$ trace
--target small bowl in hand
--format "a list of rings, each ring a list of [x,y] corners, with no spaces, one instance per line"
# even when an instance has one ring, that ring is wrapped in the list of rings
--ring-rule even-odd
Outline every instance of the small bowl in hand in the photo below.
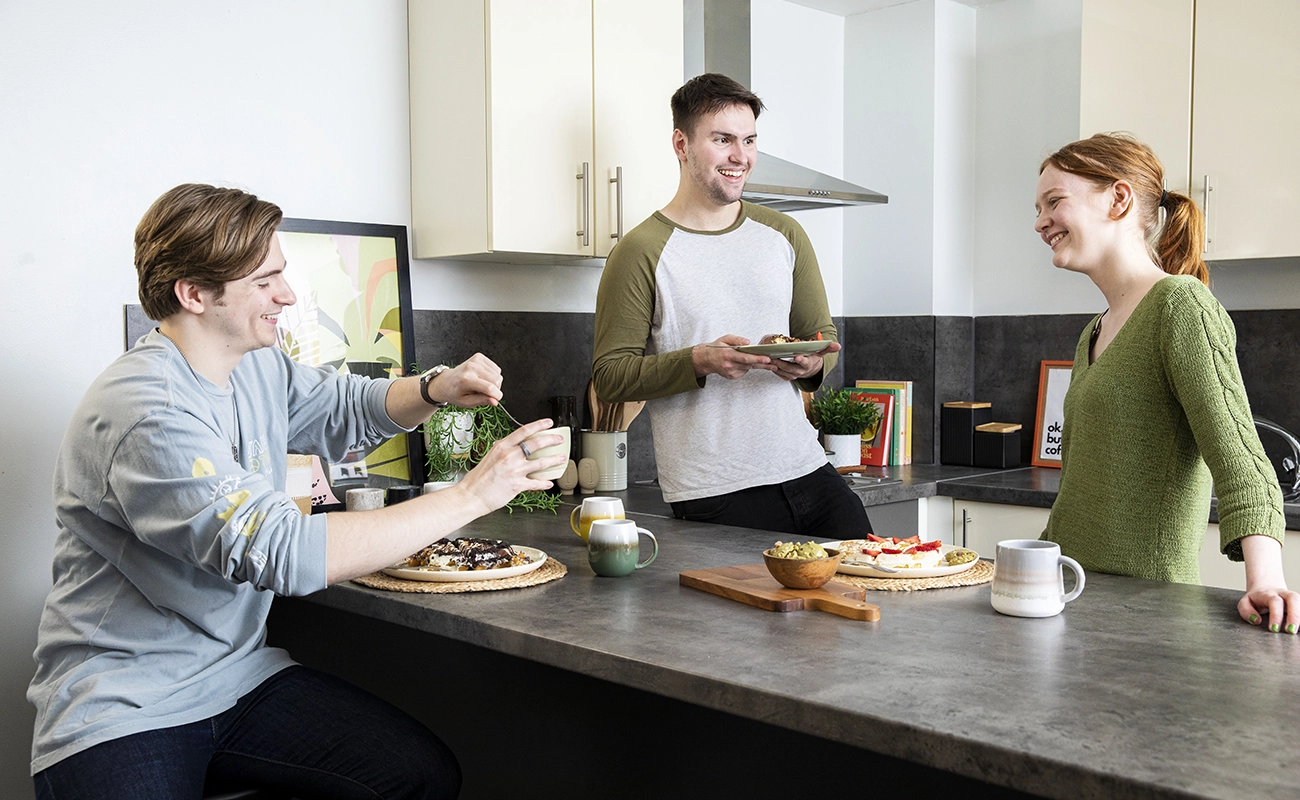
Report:
[[[771,575],[783,586],[793,589],[816,589],[827,583],[836,574],[842,555],[839,550],[827,549],[828,556],[823,558],[807,559],[773,557],[771,549],[763,552],[764,561]]]

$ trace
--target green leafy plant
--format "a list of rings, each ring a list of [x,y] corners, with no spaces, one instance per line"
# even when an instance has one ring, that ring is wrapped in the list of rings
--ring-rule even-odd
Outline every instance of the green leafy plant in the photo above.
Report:
[[[426,459],[430,480],[439,481],[453,480],[473,468],[484,458],[495,442],[512,432],[516,427],[499,406],[486,405],[470,409],[448,406],[437,409],[423,427],[427,443]],[[517,508],[530,511],[541,509],[557,513],[560,497],[541,490],[530,490],[519,494],[505,505],[510,514]]]
[[[826,390],[820,397],[814,397],[811,402],[815,424],[825,435],[857,435],[876,425],[880,417],[880,412],[875,404],[862,398],[847,388]]]

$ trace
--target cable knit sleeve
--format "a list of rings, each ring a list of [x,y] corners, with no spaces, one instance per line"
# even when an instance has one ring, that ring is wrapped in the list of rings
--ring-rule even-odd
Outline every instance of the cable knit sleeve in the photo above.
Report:
[[[1256,432],[1235,354],[1235,329],[1227,313],[1204,285],[1193,279],[1186,279],[1167,298],[1165,336],[1162,342],[1167,380],[1184,411],[1199,450],[1214,479],[1221,536],[1220,549],[1231,560],[1242,561],[1241,538],[1250,535],[1266,535],[1283,542],[1285,526],[1280,488]]]

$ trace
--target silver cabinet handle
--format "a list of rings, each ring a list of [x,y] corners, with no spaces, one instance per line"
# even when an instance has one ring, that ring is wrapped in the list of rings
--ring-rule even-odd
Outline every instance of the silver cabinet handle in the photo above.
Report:
[[[1203,254],[1208,254],[1212,240],[1210,237],[1210,195],[1212,188],[1209,174],[1203,175],[1203,190],[1204,194],[1203,209],[1203,214],[1205,221],[1205,242],[1203,248]]]
[[[617,223],[616,232],[610,234],[610,239],[621,240],[624,231],[623,214],[623,185],[622,168],[618,165],[615,177],[609,179],[610,183],[617,184],[616,199],[616,213]]]
[[[582,162],[582,171],[575,176],[581,182],[582,202],[582,227],[575,235],[582,237],[582,247],[590,246],[590,219],[589,162]]]

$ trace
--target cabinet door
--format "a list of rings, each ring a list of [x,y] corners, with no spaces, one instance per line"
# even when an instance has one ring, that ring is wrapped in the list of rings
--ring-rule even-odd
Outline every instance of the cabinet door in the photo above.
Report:
[[[618,241],[619,197],[621,188],[623,231],[629,230],[670,201],[678,185],[678,166],[671,147],[672,123],[669,101],[674,91],[683,83],[683,5],[681,0],[642,0],[633,4],[622,0],[594,0],[593,21],[596,171],[594,177],[596,256],[605,257]],[[621,168],[622,185],[611,183]]]
[[[1082,7],[1080,93],[1080,139],[1101,132],[1126,131],[1151,147],[1164,167],[1168,190],[1188,193],[1191,154],[1192,64],[1194,0],[1085,0]]]
[[[592,256],[594,236],[588,235],[585,247],[580,231],[589,230],[593,211],[580,176],[586,163],[589,182],[593,175],[593,140],[591,0],[492,0],[489,6],[489,64],[490,234],[492,251]],[[449,115],[444,124],[457,125],[456,117]]]
[[[976,502],[953,499],[953,544],[975,550],[981,558],[995,559],[997,542],[1012,539],[1037,539],[1045,529],[1050,509],[993,503]]]
[[[1300,214],[1300,161],[1294,141],[1300,122],[1300,3],[1295,0],[1196,0],[1192,167],[1193,197],[1203,202],[1207,215],[1207,258],[1216,260],[1300,255],[1300,243],[1293,234],[1296,219]]]

